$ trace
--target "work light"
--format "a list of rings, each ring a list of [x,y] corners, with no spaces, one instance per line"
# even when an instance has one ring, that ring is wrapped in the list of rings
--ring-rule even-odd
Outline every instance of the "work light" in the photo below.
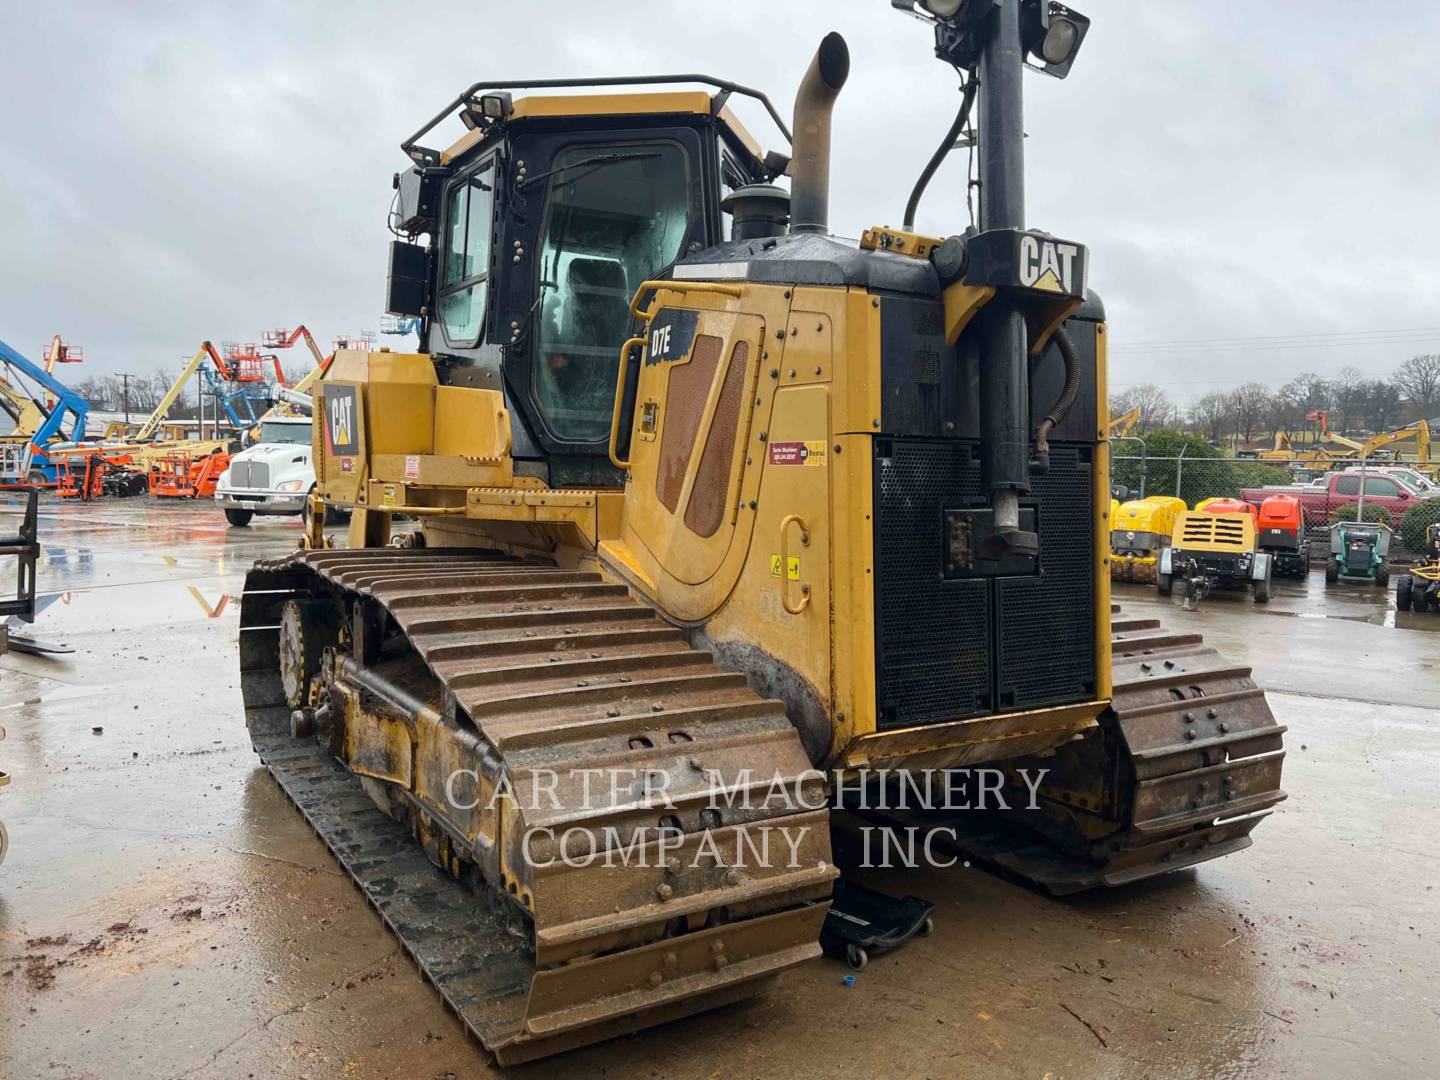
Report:
[[[1040,61],[1036,69],[1058,78],[1065,78],[1089,27],[1088,18],[1053,0],[1027,0],[1022,7],[1022,39],[1026,51]]]

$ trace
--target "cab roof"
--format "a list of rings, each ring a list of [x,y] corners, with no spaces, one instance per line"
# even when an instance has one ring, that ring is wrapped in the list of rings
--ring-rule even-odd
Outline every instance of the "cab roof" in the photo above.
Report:
[[[728,94],[712,95],[705,91],[656,91],[652,92],[527,96],[515,100],[511,112],[504,122],[489,127],[470,130],[440,154],[441,164],[448,164],[485,142],[489,136],[515,123],[541,119],[630,116],[683,115],[716,116],[738,143],[760,161],[764,155],[762,147],[723,101]]]

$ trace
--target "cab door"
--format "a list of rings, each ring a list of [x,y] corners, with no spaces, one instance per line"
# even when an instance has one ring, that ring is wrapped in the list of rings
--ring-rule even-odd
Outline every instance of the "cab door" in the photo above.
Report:
[[[764,321],[755,314],[662,306],[649,321],[637,384],[625,510],[627,540],[647,552],[668,577],[687,585],[700,585],[715,576],[733,543],[749,545],[748,526],[754,515],[746,515],[746,535],[737,538],[741,484],[754,414],[763,350]]]

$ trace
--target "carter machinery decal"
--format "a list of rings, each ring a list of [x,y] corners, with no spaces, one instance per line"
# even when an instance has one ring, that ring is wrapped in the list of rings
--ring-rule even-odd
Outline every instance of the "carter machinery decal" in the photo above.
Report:
[[[800,465],[818,466],[826,464],[827,448],[825,441],[819,441],[777,441],[769,443],[768,460],[770,465]]]

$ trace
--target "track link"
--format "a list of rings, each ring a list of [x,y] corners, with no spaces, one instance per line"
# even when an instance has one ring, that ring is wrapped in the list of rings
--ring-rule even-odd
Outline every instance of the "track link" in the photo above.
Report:
[[[780,971],[819,954],[818,938],[834,877],[823,790],[780,703],[765,700],[599,573],[521,564],[486,551],[386,549],[305,552],[255,566],[242,599],[241,674],[248,726],[258,755],[463,1022],[505,1064],[536,1058],[721,1005],[763,991]],[[329,752],[335,737],[294,738],[281,673],[281,617],[287,603],[338,603],[346,605],[357,625],[335,679],[344,693],[355,678],[356,701],[383,698],[399,736],[376,743],[346,730],[348,767]],[[438,795],[436,776],[452,767],[473,770],[485,785],[503,777],[516,798],[494,818],[456,810]],[[539,828],[576,837],[597,860],[584,866],[522,859],[520,838]],[[411,814],[383,813],[352,768],[380,781]],[[385,650],[362,644],[361,617],[393,624]],[[414,833],[464,878],[490,886],[479,891],[434,867]],[[605,858],[639,842],[645,866]],[[767,862],[744,858],[772,841],[778,850]],[[656,828],[669,829],[672,847],[645,840]],[[585,772],[626,778],[585,780]]]

